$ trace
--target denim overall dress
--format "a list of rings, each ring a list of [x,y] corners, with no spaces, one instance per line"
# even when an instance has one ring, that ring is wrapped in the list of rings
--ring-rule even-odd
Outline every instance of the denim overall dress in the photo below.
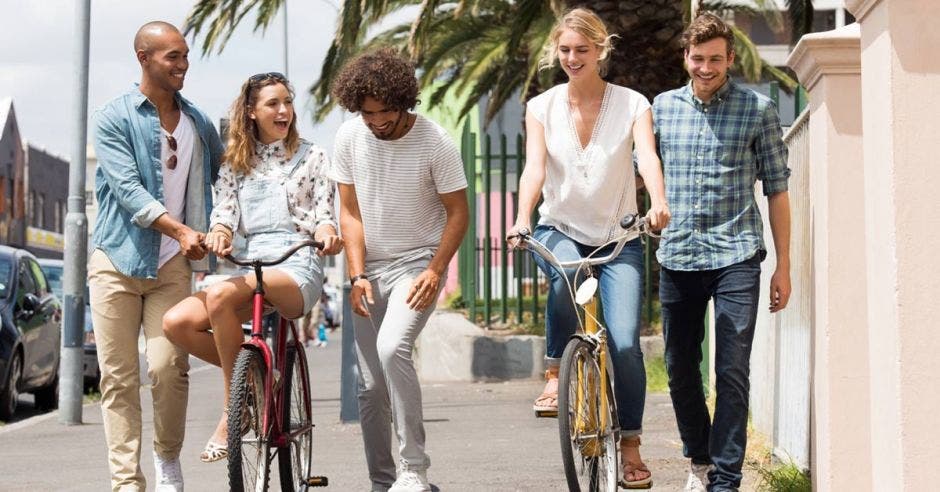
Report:
[[[238,187],[238,197],[241,213],[241,226],[246,238],[244,248],[236,254],[240,259],[255,259],[270,260],[277,259],[292,245],[311,238],[305,234],[297,231],[291,214],[286,183],[301,166],[311,144],[304,140],[286,167],[275,176],[258,176],[251,180],[240,180]],[[322,286],[323,274],[321,258],[315,254],[313,248],[302,248],[282,263],[269,269],[277,269],[289,275],[299,287],[303,298],[303,314],[308,313],[319,299]]]

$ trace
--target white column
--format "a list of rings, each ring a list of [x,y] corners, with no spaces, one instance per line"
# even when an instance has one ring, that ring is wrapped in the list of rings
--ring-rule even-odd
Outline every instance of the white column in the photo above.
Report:
[[[888,489],[909,491],[936,490],[940,456],[940,317],[937,293],[940,289],[940,196],[940,151],[940,30],[936,23],[940,16],[940,2],[933,0],[847,0],[846,5],[861,24],[864,152],[867,277],[867,312],[870,341],[872,469],[870,479]],[[853,297],[854,289],[844,293]]]
[[[860,32],[857,24],[832,31],[804,36],[794,49],[788,61],[809,93],[810,187],[813,282],[813,342],[812,475],[817,491],[874,490],[866,475],[871,465],[869,396],[868,339],[866,305],[866,265],[864,208],[865,186],[862,159],[862,118]]]

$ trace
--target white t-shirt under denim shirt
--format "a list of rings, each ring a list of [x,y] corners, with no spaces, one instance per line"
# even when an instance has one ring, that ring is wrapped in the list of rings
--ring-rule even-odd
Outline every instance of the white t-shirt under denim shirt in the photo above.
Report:
[[[194,146],[195,131],[194,124],[186,114],[181,112],[180,120],[172,134],[161,128],[161,159],[165,206],[170,217],[179,222],[185,222],[185,199],[190,168]],[[162,235],[159,256],[158,268],[162,266],[175,256],[181,252],[179,242],[170,236]],[[177,163],[175,169],[170,170],[166,163],[174,153],[177,157]],[[167,137],[168,133],[173,136],[177,144],[177,150],[172,152]]]
[[[527,102],[527,111],[543,125],[547,151],[545,180],[542,191],[543,202],[539,209],[541,224],[552,226],[578,242],[592,246],[599,246],[619,236],[623,232],[618,223],[623,216],[637,212],[633,158],[633,125],[636,119],[651,107],[648,101],[642,94],[628,88],[608,83],[591,138],[586,148],[582,148],[568,102],[568,84],[559,84]]]
[[[460,154],[446,131],[434,122],[418,115],[412,128],[402,137],[396,140],[381,140],[375,137],[360,117],[349,120],[340,127],[335,140],[334,157],[329,175],[335,182],[354,185],[364,229],[367,273],[375,275],[404,260],[433,256],[439,246],[446,221],[446,211],[438,195],[466,189],[467,183]]]

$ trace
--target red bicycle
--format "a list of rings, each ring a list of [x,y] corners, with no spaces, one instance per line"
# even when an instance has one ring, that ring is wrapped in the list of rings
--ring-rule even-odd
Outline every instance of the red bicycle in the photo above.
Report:
[[[228,410],[228,465],[230,489],[234,491],[264,491],[268,489],[271,463],[277,455],[281,491],[304,491],[311,487],[328,486],[328,479],[323,476],[311,476],[313,432],[309,374],[303,344],[297,342],[297,329],[292,321],[281,318],[277,329],[273,335],[273,351],[263,335],[262,321],[265,309],[262,275],[262,267],[278,265],[303,247],[323,248],[323,244],[317,241],[307,240],[294,245],[278,259],[272,261],[252,260],[240,261],[229,256],[225,257],[234,264],[253,268],[257,282],[252,301],[252,328],[250,340],[244,343],[235,363],[232,377]]]

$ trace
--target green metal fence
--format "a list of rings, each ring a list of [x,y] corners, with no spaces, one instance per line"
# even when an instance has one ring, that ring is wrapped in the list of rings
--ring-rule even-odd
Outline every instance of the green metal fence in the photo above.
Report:
[[[471,220],[458,254],[460,298],[468,310],[469,319],[488,328],[495,323],[501,324],[527,322],[537,325],[543,317],[540,295],[547,294],[547,283],[528,252],[511,251],[506,247],[505,234],[516,218],[518,207],[516,186],[524,164],[524,145],[522,135],[500,135],[496,141],[485,133],[480,142],[468,123],[462,128],[461,151],[468,181],[467,191]],[[645,320],[652,320],[654,308],[652,241],[646,241],[645,261]],[[508,153],[508,142],[515,140],[515,152]],[[640,205],[643,211],[649,206],[645,199]],[[537,211],[532,219],[533,225],[538,221]]]

